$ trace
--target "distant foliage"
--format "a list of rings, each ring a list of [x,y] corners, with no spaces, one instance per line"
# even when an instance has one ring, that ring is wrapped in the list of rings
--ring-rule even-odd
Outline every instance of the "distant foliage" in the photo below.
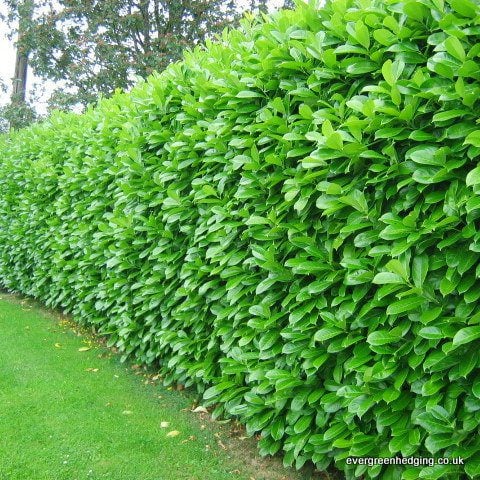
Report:
[[[17,129],[26,127],[36,120],[38,116],[32,106],[23,102],[18,103],[10,103],[0,107],[0,133],[8,132],[11,129]]]
[[[480,310],[480,166],[479,98],[480,6],[471,0],[423,0],[419,1],[335,0],[320,9],[305,5],[250,24],[186,55],[183,61],[137,85],[129,96],[119,94],[80,115],[57,114],[43,124],[0,139],[0,277],[4,287],[28,294],[73,313],[79,321],[93,325],[127,356],[158,367],[167,383],[179,382],[203,392],[205,404],[216,404],[215,415],[237,415],[251,434],[259,432],[262,454],[283,453],[286,465],[313,461],[320,470],[334,464],[350,479],[367,478],[414,480],[476,478],[480,475]],[[348,457],[414,456],[463,457],[466,466],[356,465],[347,463]]]

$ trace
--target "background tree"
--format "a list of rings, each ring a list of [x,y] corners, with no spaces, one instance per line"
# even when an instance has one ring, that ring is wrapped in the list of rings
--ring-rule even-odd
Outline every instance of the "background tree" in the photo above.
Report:
[[[131,86],[136,75],[145,77],[154,70],[162,70],[171,62],[179,59],[184,49],[195,45],[220,32],[227,26],[235,24],[243,12],[234,0],[49,0],[39,9],[30,25],[28,36],[32,67],[38,76],[55,81],[63,81],[65,85],[54,93],[50,104],[58,108],[68,107],[76,103],[85,104],[95,101],[99,94],[109,95],[117,88],[125,89]],[[251,6],[261,8],[267,0],[255,0]]]
[[[2,19],[8,20],[10,24],[17,23],[16,33],[17,37],[15,42],[16,50],[14,70],[10,100],[10,103],[0,108],[0,130],[17,129],[25,126],[34,121],[35,117],[34,109],[27,102],[26,94],[27,88],[27,80],[28,62],[30,50],[27,38],[29,29],[32,22],[34,8],[34,4],[33,0],[10,0],[7,2],[8,10],[8,15]],[[7,90],[4,84],[0,86],[5,93]]]
[[[253,11],[259,11],[265,13],[267,12],[269,8],[268,8],[270,3],[269,0],[250,0],[250,9]],[[295,4],[295,0],[283,0],[282,5],[281,3],[281,8],[290,9],[294,8]]]

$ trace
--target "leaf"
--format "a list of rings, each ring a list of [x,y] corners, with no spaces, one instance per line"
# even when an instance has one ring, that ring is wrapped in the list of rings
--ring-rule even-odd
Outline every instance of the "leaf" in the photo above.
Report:
[[[430,339],[440,339],[444,338],[444,336],[442,332],[438,327],[432,327],[434,326],[430,327],[425,327],[421,329],[418,333],[419,336],[423,338]]]
[[[480,182],[480,167],[476,167],[467,174],[466,181],[467,186],[478,185]]]
[[[423,385],[421,390],[422,396],[430,396],[435,394],[441,390],[441,389],[444,385],[442,381],[440,380],[435,380],[431,379],[426,381]]]
[[[166,437],[175,437],[180,435],[181,433],[180,431],[176,430],[171,430],[173,431],[169,431],[166,435]]]
[[[387,83],[391,86],[395,84],[395,78],[393,74],[392,63],[393,62],[389,59],[383,64],[382,69],[382,74]]]
[[[392,44],[396,41],[396,38],[394,34],[389,30],[381,28],[381,29],[374,30],[373,35],[374,39],[382,45],[386,46],[390,46]]]
[[[445,41],[445,46],[448,53],[459,60],[463,62],[466,57],[465,51],[459,39],[456,37],[449,36]]]
[[[429,265],[429,261],[427,255],[419,255],[414,257],[412,264],[412,276],[414,284],[417,288],[422,288],[428,272]]]
[[[354,190],[348,195],[337,198],[339,199],[337,200],[351,206],[357,210],[363,213],[368,213],[368,207],[364,193],[358,190]]]
[[[377,274],[376,274],[372,281],[373,283],[378,284],[402,284],[404,283],[404,279],[399,275],[395,273],[387,272],[381,272]]]
[[[453,464],[449,465],[445,465],[435,464],[437,465],[422,468],[420,473],[417,477],[421,479],[432,480],[443,480],[450,477],[458,472],[458,466]],[[416,470],[418,473],[418,466]]]
[[[421,297],[413,296],[391,303],[387,308],[387,315],[395,315],[418,309],[426,301]]]
[[[341,422],[333,425],[324,432],[323,439],[326,440],[330,440],[338,437],[348,430],[348,426],[345,422]]]
[[[477,377],[473,383],[472,388],[472,392],[474,396],[480,399],[480,377]]]
[[[434,435],[429,435],[425,440],[425,446],[430,453],[435,454],[439,451],[443,449],[447,448],[452,445],[452,437],[448,434],[438,434]]]
[[[170,426],[170,422],[163,421],[160,423],[160,427],[163,428],[168,428]]]
[[[445,157],[443,154],[439,154],[440,150],[438,147],[430,145],[422,145],[410,149],[406,152],[405,157],[406,159],[410,159],[416,163],[428,165],[434,165],[443,166],[445,163]]]
[[[282,419],[281,418],[277,418],[273,423],[271,428],[271,432],[272,438],[276,441],[280,440],[283,437],[284,433],[284,423]]]
[[[198,406],[192,410],[190,410],[194,413],[208,413],[208,409],[203,406]]]
[[[307,415],[308,416],[303,416],[295,423],[294,428],[294,432],[297,434],[304,432],[310,425],[312,421],[312,417]]]
[[[480,337],[480,326],[473,326],[469,327],[465,327],[459,330],[455,335],[453,339],[453,345],[458,347],[458,346],[466,344],[472,342]]]
[[[377,67],[376,63],[366,60],[361,60],[357,61],[349,59],[348,62],[349,64],[346,69],[347,73],[354,75],[363,75],[367,73],[375,71]]]
[[[238,98],[255,98],[262,97],[263,95],[257,92],[256,92],[249,90],[245,90],[238,92],[236,96]]]
[[[382,138],[395,138],[407,130],[403,127],[398,127],[396,128],[386,128],[378,130],[375,133],[375,139]]]
[[[415,423],[421,426],[429,432],[434,434],[443,433],[451,433],[453,430],[453,426],[449,425],[444,421],[434,417],[431,413],[425,412],[418,415],[414,420]]]
[[[328,340],[344,332],[340,329],[335,327],[324,327],[317,331],[314,336],[314,341],[317,341],[322,342]]]
[[[388,262],[385,266],[389,271],[394,273],[401,277],[403,280],[408,281],[409,279],[409,273],[404,263],[397,259],[393,259]],[[407,231],[408,232],[410,230],[402,228],[401,232]]]
[[[436,183],[439,181],[436,178],[440,171],[438,168],[430,167],[420,167],[413,172],[412,177],[415,181],[421,184],[428,185]]]
[[[334,133],[335,131],[329,119],[325,119],[323,122],[321,127],[322,133],[325,137],[328,137]]]
[[[371,345],[376,346],[383,345],[396,342],[402,338],[401,332],[396,331],[392,330],[393,331],[383,330],[379,330],[369,334],[367,338],[367,342]]]
[[[133,413],[133,411],[129,410],[126,410],[122,411],[122,414],[125,415],[132,415]]]
[[[465,471],[469,476],[471,478],[477,478],[480,474],[480,454],[476,453],[465,462]]]
[[[427,310],[421,314],[420,318],[423,323],[429,323],[433,321],[440,316],[443,311],[442,307],[435,307],[428,310]]]
[[[83,352],[91,350],[92,347],[81,347],[77,350],[80,352]]]
[[[472,145],[476,147],[480,147],[480,130],[475,130],[467,135],[464,142],[465,145]],[[468,184],[468,176],[467,178],[467,186]],[[474,170],[477,170],[478,166],[477,168]],[[477,183],[479,182],[474,182]]]
[[[313,112],[311,108],[306,104],[302,104],[299,108],[299,114],[304,118],[309,120],[313,118]]]
[[[370,38],[369,31],[366,25],[360,20],[358,20],[355,24],[355,38],[364,48],[368,49],[370,45]]]
[[[468,110],[458,110],[452,109],[454,110],[449,110],[441,112],[438,113],[433,116],[433,121],[436,122],[442,122],[450,120],[456,118],[464,116],[469,114]],[[432,141],[432,138],[427,139]],[[452,132],[452,130],[448,129],[448,130]],[[464,129],[463,132],[464,134]]]
[[[461,15],[470,18],[474,18],[477,14],[478,8],[475,3],[470,0],[449,0],[450,4],[455,11]]]
[[[342,150],[343,148],[343,140],[341,135],[337,132],[333,132],[332,134],[328,136],[325,142],[326,146],[335,150]]]

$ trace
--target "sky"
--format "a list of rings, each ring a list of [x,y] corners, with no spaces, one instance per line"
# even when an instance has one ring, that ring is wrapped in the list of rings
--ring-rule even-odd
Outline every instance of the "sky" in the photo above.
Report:
[[[6,84],[11,89],[11,79],[14,74],[15,54],[14,43],[8,39],[7,34],[12,27],[0,21],[0,81]],[[36,108],[38,113],[42,114],[46,113],[46,101],[54,86],[53,82],[46,82],[45,87],[45,93],[36,104]],[[0,92],[0,105],[4,104],[8,101],[9,93]],[[30,70],[27,75],[27,88],[32,85],[35,80]],[[269,8],[273,9],[278,8],[278,5],[282,3],[281,0],[270,0]]]
[[[0,78],[3,82],[7,83],[9,79],[13,76],[14,61],[15,57],[14,48],[11,42],[7,38],[6,36],[9,26],[2,22],[0,22]]]

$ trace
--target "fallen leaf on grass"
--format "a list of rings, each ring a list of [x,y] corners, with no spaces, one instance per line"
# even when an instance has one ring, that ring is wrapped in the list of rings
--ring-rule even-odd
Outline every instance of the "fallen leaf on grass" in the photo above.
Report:
[[[188,439],[185,439],[180,443],[184,444],[189,442],[190,441],[195,441],[196,439],[196,437],[192,435],[193,436],[189,436]]]
[[[133,414],[133,412],[129,410],[125,410],[121,413],[124,415],[129,415]]]
[[[91,347],[81,347],[77,350],[80,352],[84,352],[87,351],[91,349]]]
[[[97,372],[100,370],[97,368],[87,368],[86,371],[89,372]]]
[[[194,413],[208,413],[208,411],[205,407],[201,406],[199,406],[190,411],[192,411]]]
[[[56,348],[60,348],[63,346],[59,343],[55,343],[54,347],[55,346]]]
[[[180,432],[176,430],[171,430],[173,431],[168,432],[166,436],[169,437],[175,437],[181,434],[180,433]]]
[[[163,421],[160,423],[160,427],[163,428],[168,428],[170,424],[170,422]]]

